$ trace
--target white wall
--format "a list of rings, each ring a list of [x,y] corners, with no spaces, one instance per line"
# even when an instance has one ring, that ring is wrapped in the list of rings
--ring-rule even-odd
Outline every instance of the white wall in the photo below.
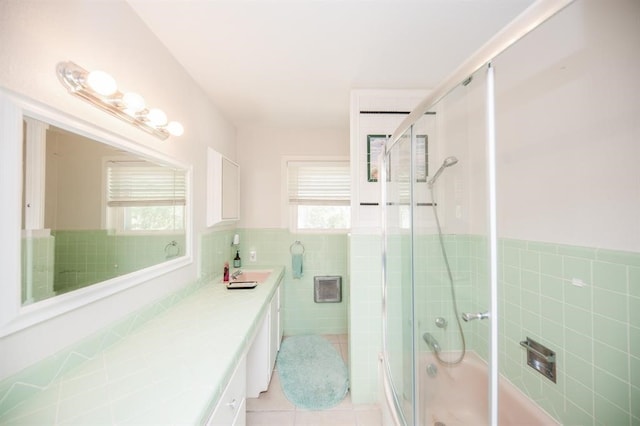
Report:
[[[613,2],[589,0],[576,2],[495,60],[498,128],[498,195],[500,236],[505,237],[640,252],[640,100],[640,83],[638,71],[640,67],[640,3],[636,0],[617,0]]]
[[[349,157],[349,134],[346,122],[344,128],[280,128],[257,126],[238,129],[238,160],[241,170],[241,217],[239,228],[288,228],[288,213],[283,200],[282,161],[284,157]]]
[[[96,230],[102,228],[102,219],[104,215],[102,210],[103,158],[107,156],[114,157],[118,153],[107,145],[91,140],[79,135],[48,131],[47,136],[46,184],[45,197],[45,228],[57,230]]]
[[[0,84],[4,87],[86,121],[93,123],[185,163],[193,165],[193,222],[195,236],[192,249],[197,259],[197,235],[205,231],[205,203],[206,147],[210,146],[232,159],[236,158],[235,129],[226,121],[184,70],[150,32],[124,1],[93,2],[66,0],[57,1],[3,0],[0,4]],[[197,278],[196,261],[188,266],[101,301],[0,339],[0,379],[60,349]],[[182,122],[186,130],[181,138],[172,137],[163,142],[127,124],[68,94],[56,78],[56,63],[70,59],[86,69],[102,69],[112,74],[123,89],[139,91],[149,104],[163,108],[170,118]],[[0,286],[18,286],[19,282],[7,282],[5,277]],[[1,144],[15,143],[3,140]],[[13,209],[21,208],[17,202]]]
[[[640,3],[632,0],[617,0],[612,4],[594,0],[576,2],[493,60],[496,82],[498,215],[499,237],[632,251],[640,251],[640,120],[640,112],[638,71],[640,67],[640,32],[637,25],[640,14]],[[468,87],[457,87],[438,107],[439,119],[438,136],[445,155],[456,155],[461,161],[446,172],[439,181],[439,202],[455,197],[455,202],[442,203],[446,222],[454,227],[448,231],[485,234],[487,229],[486,178],[486,144],[485,111],[486,69],[479,70]],[[455,217],[455,207],[461,201],[462,217]]]

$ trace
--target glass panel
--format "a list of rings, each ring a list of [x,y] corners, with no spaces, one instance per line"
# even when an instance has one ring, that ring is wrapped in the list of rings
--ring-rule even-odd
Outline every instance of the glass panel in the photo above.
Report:
[[[415,323],[417,387],[417,425],[429,425],[439,422],[446,424],[486,424],[488,420],[487,398],[478,396],[475,392],[469,395],[478,401],[465,400],[466,379],[453,381],[453,377],[466,377],[470,365],[478,364],[486,384],[489,334],[489,322],[485,320],[462,321],[462,314],[488,311],[489,305],[488,253],[485,222],[487,222],[485,140],[485,68],[452,91],[414,125],[414,151],[422,154],[413,161],[419,162],[423,158],[421,137],[425,134],[428,141],[428,177],[425,182],[414,178],[413,191],[414,276],[415,294]],[[484,384],[481,395],[486,395]]]
[[[386,265],[385,276],[387,292],[386,303],[386,328],[385,332],[386,346],[385,357],[389,365],[391,380],[395,393],[394,397],[403,418],[406,424],[414,424],[414,388],[413,311],[412,256],[410,188],[411,184],[411,140],[410,133],[406,133],[394,146],[391,152],[386,156],[389,166],[390,175],[385,182],[386,199],[385,222]]]

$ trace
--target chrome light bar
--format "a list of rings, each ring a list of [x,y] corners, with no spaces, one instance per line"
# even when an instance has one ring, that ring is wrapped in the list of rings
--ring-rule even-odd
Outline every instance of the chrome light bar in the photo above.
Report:
[[[163,140],[167,139],[170,135],[179,136],[184,132],[182,125],[176,121],[168,122],[165,113],[158,109],[149,109],[145,106],[143,97],[133,92],[123,93],[118,90],[114,79],[106,73],[99,71],[90,72],[70,61],[58,63],[56,71],[58,78],[70,93],[83,99],[106,112],[127,122]]]

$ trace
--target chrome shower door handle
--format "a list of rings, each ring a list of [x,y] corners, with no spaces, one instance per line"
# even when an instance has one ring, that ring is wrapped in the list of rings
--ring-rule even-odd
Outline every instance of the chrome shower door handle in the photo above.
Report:
[[[487,311],[488,312],[467,313],[463,313],[462,315],[462,319],[466,322],[474,320],[481,320],[489,318],[489,312]]]

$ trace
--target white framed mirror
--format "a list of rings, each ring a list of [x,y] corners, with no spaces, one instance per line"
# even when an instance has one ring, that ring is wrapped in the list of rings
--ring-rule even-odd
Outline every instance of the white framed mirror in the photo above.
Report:
[[[0,151],[2,174],[0,182],[0,203],[11,207],[0,210],[0,227],[9,247],[16,248],[0,259],[7,281],[0,289],[0,337],[108,296],[191,263],[191,216],[190,197],[191,167],[141,145],[12,93],[0,90]]]

